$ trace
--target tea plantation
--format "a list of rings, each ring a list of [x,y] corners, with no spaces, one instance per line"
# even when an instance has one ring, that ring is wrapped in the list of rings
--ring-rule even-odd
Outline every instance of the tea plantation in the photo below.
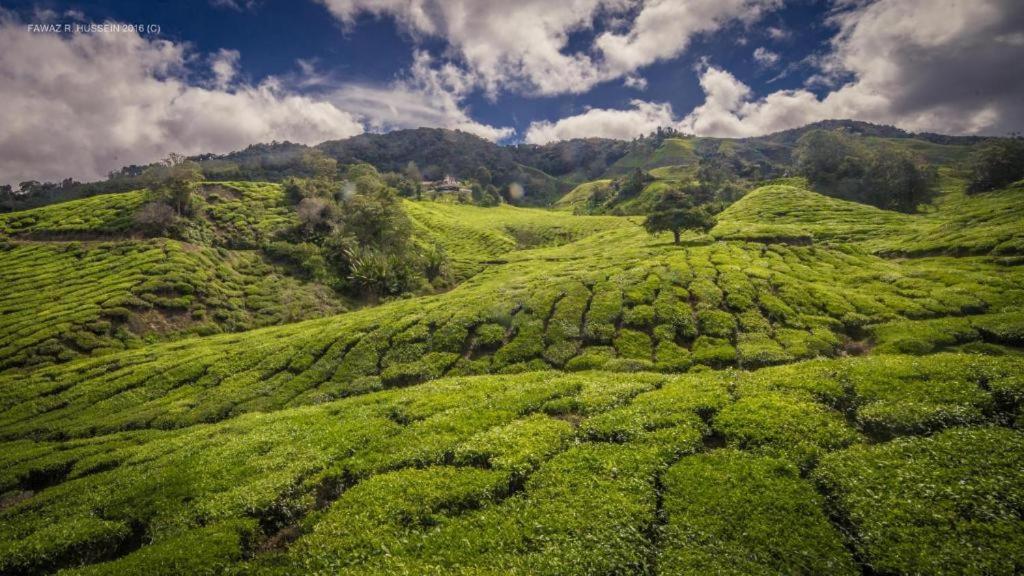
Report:
[[[644,232],[637,219],[501,206],[495,208],[404,200],[416,241],[443,246],[452,262],[452,288],[361,307],[264,253],[262,243],[296,219],[276,184],[219,183],[204,194],[201,215],[187,240],[134,236],[130,221],[143,193],[101,196],[0,216],[0,484],[0,574],[589,574],[1017,574],[1024,571],[1024,214],[1021,186],[967,196],[956,176],[944,171],[942,194],[927,213],[903,214],[821,196],[795,178],[760,187],[726,209],[709,235],[685,233],[681,244]],[[692,152],[679,146],[680,165]]]

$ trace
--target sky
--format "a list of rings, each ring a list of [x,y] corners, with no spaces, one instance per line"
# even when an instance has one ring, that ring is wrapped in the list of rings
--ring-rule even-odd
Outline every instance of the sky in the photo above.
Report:
[[[1021,0],[309,0],[0,1],[0,182],[100,179],[123,165],[152,162],[171,153],[223,153],[255,143],[287,140],[309,144],[371,132],[424,126],[460,129],[500,143],[542,143],[577,137],[634,138],[662,126],[701,136],[752,137],[828,118],[850,118],[939,133],[1004,135],[1024,130],[1024,7]]]

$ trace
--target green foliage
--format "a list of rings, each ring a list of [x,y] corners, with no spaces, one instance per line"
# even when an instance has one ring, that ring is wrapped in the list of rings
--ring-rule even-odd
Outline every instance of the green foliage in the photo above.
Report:
[[[914,574],[1013,574],[1023,561],[1024,539],[1018,505],[1024,491],[1024,479],[1019,470],[1024,453],[1024,438],[1019,431],[985,427],[952,429],[929,438],[902,439],[876,446],[859,446],[824,457],[814,477],[830,497],[833,505],[853,530],[852,541],[860,555],[878,572]]]
[[[859,572],[844,547],[839,533],[831,526],[821,508],[821,499],[807,482],[801,479],[794,465],[779,460],[756,456],[732,450],[723,450],[710,453],[686,457],[669,469],[664,478],[664,508],[667,519],[658,560],[659,574],[667,575],[702,574],[855,574]]]
[[[917,206],[930,200],[932,196],[933,176],[904,148],[882,144],[869,148],[840,131],[818,130],[808,131],[799,139],[795,153],[797,171],[808,179],[811,185],[831,195],[872,205],[882,208],[910,212],[916,210]]]
[[[665,192],[653,207],[651,212],[644,221],[643,226],[651,234],[666,231],[672,232],[675,244],[679,244],[682,230],[696,230],[706,232],[714,226],[714,219],[711,213],[706,207],[699,205],[699,199],[690,194],[675,190]]]
[[[858,434],[847,425],[841,415],[821,406],[803,395],[767,392],[741,398],[735,403],[723,409],[714,422],[715,429],[723,433],[729,444],[740,448],[788,458],[804,468],[811,466],[817,457],[824,452],[844,447],[858,440]]]
[[[969,171],[968,191],[974,193],[987,191],[1005,187],[1019,180],[1024,179],[1024,141],[1018,138],[1013,139],[997,139],[988,141],[978,146],[970,158]]]
[[[508,470],[521,476],[527,474],[535,469],[547,459],[561,450],[572,436],[572,426],[567,422],[542,415],[534,415],[511,423],[505,426],[497,427],[476,435],[455,450],[454,459],[457,464],[485,464],[495,469]]]
[[[905,215],[821,196],[795,177],[757,189],[720,214],[714,239],[673,246],[646,235],[635,219],[413,200],[412,172],[379,174],[371,165],[337,166],[300,146],[273,147],[288,156],[280,177],[322,178],[331,185],[294,203],[276,183],[216,182],[194,186],[191,215],[178,218],[173,232],[188,241],[135,238],[134,216],[146,193],[95,198],[0,216],[0,370],[0,573],[84,572],[425,574],[888,573],[1014,573],[1021,532],[1015,470],[1022,417],[1023,268],[1016,187],[967,197],[955,173],[943,167],[941,195],[926,213]],[[668,189],[691,190],[729,196],[776,167],[799,135],[790,133],[746,143],[661,134],[635,143],[565,143],[561,160],[526,144],[508,155],[534,159],[578,182],[591,171],[573,153],[620,150],[615,175],[650,169],[656,178],[618,208],[651,207]],[[869,151],[891,145],[948,165],[964,155],[965,147],[883,135],[858,140]],[[367,297],[350,268],[361,257],[370,269],[385,269],[368,275],[382,303],[327,317],[342,300],[319,283]],[[513,171],[469,157],[473,177],[505,184]],[[441,155],[416,154],[425,173],[445,169]],[[887,181],[905,176],[898,154]],[[348,217],[329,207],[356,201]]]

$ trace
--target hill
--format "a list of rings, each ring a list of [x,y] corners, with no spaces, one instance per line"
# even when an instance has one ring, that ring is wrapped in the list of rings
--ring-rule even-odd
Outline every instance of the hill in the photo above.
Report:
[[[356,166],[342,191],[365,202],[333,204],[343,217],[393,208],[409,221],[408,257],[426,247],[443,256],[444,278],[377,300],[344,293],[308,207],[329,206],[327,195],[296,197],[279,183],[229,180],[196,185],[193,209],[166,235],[140,229],[137,214],[154,192],[139,190],[95,196],[0,216],[0,574],[644,574],[1015,574],[1024,563],[1024,430],[1024,245],[1021,183],[968,195],[955,163],[965,149],[959,141],[934,142],[882,130],[862,135],[917,148],[939,162],[939,196],[919,213],[899,213],[819,194],[804,178],[760,178],[792,135],[750,143],[667,135],[641,143],[657,154],[636,154],[597,140],[566,143],[551,157],[541,147],[501,150],[519,167],[526,156],[577,187],[552,210],[394,198],[372,167]],[[639,167],[655,176],[619,207],[643,207],[662,187],[691,179],[711,153],[738,161],[751,190],[720,212],[710,234],[649,235],[634,216],[577,214],[620,177],[578,167],[588,153],[631,174]],[[393,142],[375,136],[338,150],[389,150]],[[278,145],[283,158],[299,149]]]
[[[762,180],[787,175],[793,164],[792,153],[798,139],[811,130],[835,130],[852,135],[871,149],[886,144],[908,151],[934,165],[951,166],[960,165],[972,148],[991,139],[980,137],[957,137],[934,134],[913,134],[892,127],[848,120],[826,120],[799,128],[759,137],[738,139],[695,137],[664,129],[629,142],[599,138],[576,139],[539,145],[519,144],[502,146],[463,131],[428,128],[400,130],[382,134],[363,134],[346,139],[323,142],[314,147],[288,142],[259,143],[229,154],[202,154],[192,158],[200,163],[208,179],[218,181],[281,181],[289,177],[306,177],[312,175],[302,158],[312,150],[320,150],[343,165],[361,162],[371,163],[383,171],[402,171],[412,162],[428,179],[438,179],[447,174],[460,179],[476,178],[480,167],[488,169],[495,184],[503,187],[516,182],[527,193],[513,202],[535,206],[550,206],[574,187],[585,182],[622,176],[637,168],[651,172],[656,178],[674,181],[693,179],[700,160],[713,159],[736,174],[745,186]],[[107,181],[82,183],[68,179],[59,183],[32,183],[22,192],[0,197],[0,211],[21,210],[101,194],[131,191],[148,185],[143,175],[148,166],[128,166],[112,173]]]

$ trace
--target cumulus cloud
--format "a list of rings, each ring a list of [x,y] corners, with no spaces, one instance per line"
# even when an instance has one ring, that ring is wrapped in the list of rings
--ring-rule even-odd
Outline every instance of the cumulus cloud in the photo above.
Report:
[[[870,4],[856,3],[832,16],[839,30],[832,42],[832,52],[820,61],[822,73],[811,78],[815,84],[836,86],[821,98],[806,89],[780,91],[755,99],[747,86],[727,72],[709,66],[699,78],[707,99],[681,122],[682,128],[695,133],[718,136],[750,136],[794,127],[825,118],[852,118],[896,125],[912,131],[1003,134],[1024,128],[1024,109],[1020,97],[1024,92],[1024,78],[1020,63],[1024,57],[1024,47],[1015,40],[1024,26],[1024,4],[1013,0],[950,0],[941,4],[882,0]]]
[[[638,90],[645,90],[648,84],[646,79],[644,77],[636,75],[632,75],[626,77],[623,82],[624,87],[632,88]]]
[[[599,137],[618,139],[631,139],[651,132],[660,127],[670,126],[674,123],[671,105],[667,103],[652,103],[634,99],[631,103],[632,108],[623,110],[594,108],[578,115],[563,118],[555,122],[543,121],[531,123],[525,135],[525,141],[534,144],[542,144],[554,141],[576,138]]]
[[[768,68],[775,66],[779,62],[780,58],[779,54],[771,51],[763,47],[759,47],[754,50],[753,55],[754,59],[761,65]]]
[[[57,180],[68,176],[83,180],[101,178],[109,171],[131,163],[149,163],[173,151],[183,153],[224,152],[257,142],[275,139],[309,143],[354,135],[364,129],[351,115],[332,104],[285,91],[272,80],[256,86],[242,85],[226,86],[234,76],[238,53],[222,52],[214,57],[211,73],[216,86],[198,86],[187,83],[189,55],[183,46],[167,41],[145,39],[133,32],[62,35],[31,33],[8,17],[0,23],[0,160],[0,182],[15,183],[23,179]]]
[[[240,52],[236,50],[224,49],[220,49],[211,59],[211,70],[214,76],[214,87],[220,90],[224,90],[228,88],[237,75],[240,56]]]
[[[577,0],[570,2],[552,2],[546,0],[366,0],[320,0],[340,22],[350,25],[360,13],[391,16],[414,37],[440,37],[449,43],[454,52],[484,90],[495,96],[501,88],[539,95],[586,92],[598,83],[630,76],[640,68],[681,54],[695,36],[716,31],[733,22],[750,23],[781,5],[781,0]],[[567,54],[570,34],[593,29],[598,17],[614,24],[594,38],[591,47]]]
[[[341,108],[354,114],[364,122],[370,129],[380,131],[398,128],[411,128],[427,126],[462,130],[493,141],[499,141],[511,137],[515,132],[513,128],[492,126],[474,121],[460,103],[471,89],[474,81],[468,73],[450,63],[435,65],[431,56],[421,51],[414,54],[414,62],[407,76],[387,85],[379,86],[356,84],[341,85],[329,95],[329,99]]]
[[[842,3],[830,18],[837,31],[828,54],[808,61],[820,70],[809,77],[808,86],[826,87],[828,91],[819,96],[807,88],[776,91],[760,97],[730,72],[703,62],[698,77],[706,100],[681,119],[674,118],[669,105],[637,101],[625,110],[595,109],[552,122],[532,123],[525,139],[536,143],[581,136],[631,138],[662,126],[704,136],[741,137],[761,135],[829,118],[851,118],[896,125],[912,131],[934,131],[957,134],[1003,134],[1024,129],[1024,107],[1019,96],[1024,93],[1024,33],[1024,4],[1011,0],[949,0],[942,3],[882,1]],[[762,64],[777,64],[778,56],[760,47],[753,55]],[[785,38],[784,30],[767,32],[774,38]]]

